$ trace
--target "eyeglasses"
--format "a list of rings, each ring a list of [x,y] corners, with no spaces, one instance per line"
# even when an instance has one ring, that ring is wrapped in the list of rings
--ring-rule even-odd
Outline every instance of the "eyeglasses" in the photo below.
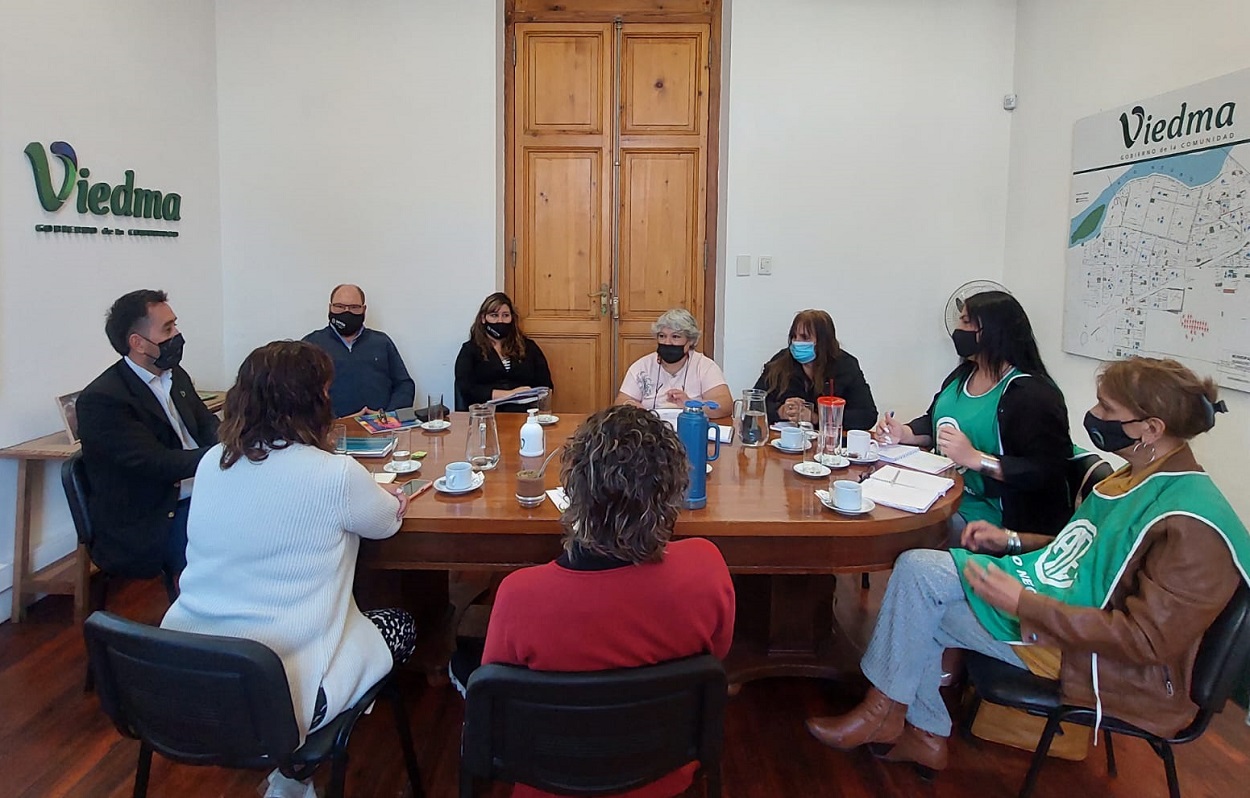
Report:
[[[352,304],[332,303],[330,307],[333,312],[337,313],[346,312],[359,313],[363,310],[365,306],[361,304]]]

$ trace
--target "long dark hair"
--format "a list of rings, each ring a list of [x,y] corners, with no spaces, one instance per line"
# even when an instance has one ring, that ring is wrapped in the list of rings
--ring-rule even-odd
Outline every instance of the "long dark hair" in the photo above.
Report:
[[[480,350],[484,358],[488,358],[493,350],[491,343],[493,339],[486,333],[482,317],[506,305],[512,313],[513,325],[512,334],[500,341],[503,353],[507,358],[525,359],[525,341],[516,307],[508,295],[503,292],[495,292],[486,297],[479,309],[470,330],[470,339]]]
[[[967,298],[963,308],[969,319],[980,328],[979,351],[987,367],[994,373],[1000,372],[1004,365],[1008,364],[1027,374],[1043,377],[1053,382],[1041,358],[1028,316],[1018,301],[1011,295],[1001,291],[986,291]]]
[[[812,364],[812,381],[818,393],[825,391],[826,381],[835,371],[834,365],[842,351],[836,336],[835,325],[830,315],[825,310],[807,309],[796,314],[789,329],[786,349],[772,358],[764,367],[765,383],[769,394],[779,395],[796,376],[806,377],[803,367],[789,354],[788,345],[800,329],[806,328],[814,338],[816,356]]]
[[[577,547],[584,551],[638,564],[660,560],[678,517],[689,481],[689,461],[684,447],[670,426],[652,413],[633,406],[617,405],[591,415],[567,442],[562,456],[561,477],[570,505],[561,515],[565,549],[571,552]]]
[[[329,435],[334,418],[327,389],[333,378],[333,362],[323,350],[309,343],[287,340],[272,342],[252,351],[240,366],[236,382],[227,393],[218,437],[224,448],[220,463],[225,470],[244,457],[253,462],[264,461],[271,450],[284,448],[297,443],[332,451]]]

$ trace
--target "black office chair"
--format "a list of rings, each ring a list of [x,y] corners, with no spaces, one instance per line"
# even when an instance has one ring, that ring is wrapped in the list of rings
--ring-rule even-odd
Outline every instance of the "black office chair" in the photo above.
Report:
[[[726,676],[719,660],[708,654],[651,666],[590,673],[551,673],[495,664],[477,668],[468,682],[461,752],[460,796],[473,798],[476,779],[522,783],[551,792],[588,796],[604,795],[637,788],[697,760],[709,798],[721,795],[721,764],[724,710],[727,698]]]
[[[1082,502],[1092,491],[1095,485],[1113,473],[1111,465],[1101,458],[1098,454],[1091,452],[1081,452],[1069,458],[1066,473],[1067,482],[1074,509],[1080,506]]]
[[[86,620],[84,628],[90,664],[96,676],[101,707],[123,735],[141,741],[133,795],[138,798],[146,795],[153,750],[181,764],[280,770],[291,778],[307,779],[321,762],[330,758],[332,766],[328,798],[343,796],[347,762],[347,743],[358,718],[382,695],[391,701],[414,798],[422,798],[423,790],[402,695],[389,675],[371,688],[358,702],[307,736],[301,745],[283,662],[272,650],[254,641],[165,630],[136,623],[105,612],[96,612]]]
[[[468,402],[464,397],[462,389],[458,380],[453,383],[453,403],[456,412],[467,412],[469,408]]]
[[[1180,791],[1171,746],[1194,741],[1203,734],[1214,714],[1222,711],[1237,683],[1250,665],[1250,590],[1243,582],[1220,615],[1204,635],[1194,666],[1191,698],[1200,709],[1191,724],[1172,737],[1164,738],[1105,714],[1102,721],[1109,774],[1114,777],[1116,773],[1112,734],[1121,734],[1146,740],[1163,762],[1171,798],[1180,798]],[[966,661],[969,676],[976,691],[963,725],[965,735],[969,734],[981,701],[1012,707],[1047,720],[1019,797],[1027,798],[1032,792],[1054,736],[1064,722],[1094,727],[1095,709],[1062,704],[1059,681],[1046,679],[982,654],[969,652]]]

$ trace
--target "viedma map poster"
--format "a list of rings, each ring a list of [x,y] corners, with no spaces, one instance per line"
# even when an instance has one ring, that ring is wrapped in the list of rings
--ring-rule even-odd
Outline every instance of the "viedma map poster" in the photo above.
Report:
[[[1247,195],[1250,179],[1250,69],[1083,119],[1075,124],[1064,325],[1064,350],[1107,361],[1133,355],[1176,358],[1228,388],[1250,392],[1250,218]]]

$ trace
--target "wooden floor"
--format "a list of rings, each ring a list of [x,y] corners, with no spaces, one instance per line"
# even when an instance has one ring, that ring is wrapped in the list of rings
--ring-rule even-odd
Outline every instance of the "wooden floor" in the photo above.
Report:
[[[131,793],[137,744],[119,736],[101,713],[94,695],[83,693],[84,655],[79,628],[72,623],[70,605],[63,598],[49,598],[34,607],[26,624],[0,624],[0,797],[109,796],[120,798]],[[819,745],[804,731],[803,720],[810,715],[842,711],[854,704],[857,696],[840,693],[837,685],[795,678],[748,683],[730,703],[727,718],[724,776],[726,798],[804,798],[808,796],[974,796],[992,798],[1015,796],[1026,769],[1028,754],[996,745],[952,740],[952,766],[932,784],[925,784],[907,767],[879,763],[865,752],[839,753]],[[1250,728],[1244,724],[1245,713],[1232,704],[1200,741],[1176,750],[1181,783],[1185,798],[1250,795]],[[1144,742],[1117,739],[1120,777],[1108,779],[1100,751],[1081,764],[1052,760],[1043,772],[1037,798],[1166,796],[1162,766]],[[427,795],[438,798],[456,795],[458,744],[463,705],[452,688],[428,688],[416,675],[404,677]],[[348,796],[407,796],[394,729],[384,711],[362,719],[352,740]],[[262,774],[175,765],[156,757],[149,795],[194,798],[213,796],[256,796]],[[110,598],[110,609],[132,618],[156,622],[165,609],[162,589],[154,583],[126,585]],[[842,579],[839,588],[839,616],[862,609],[857,579]],[[508,795],[506,786],[498,785],[486,795],[497,798]],[[877,578],[868,605],[874,602],[884,579]]]

